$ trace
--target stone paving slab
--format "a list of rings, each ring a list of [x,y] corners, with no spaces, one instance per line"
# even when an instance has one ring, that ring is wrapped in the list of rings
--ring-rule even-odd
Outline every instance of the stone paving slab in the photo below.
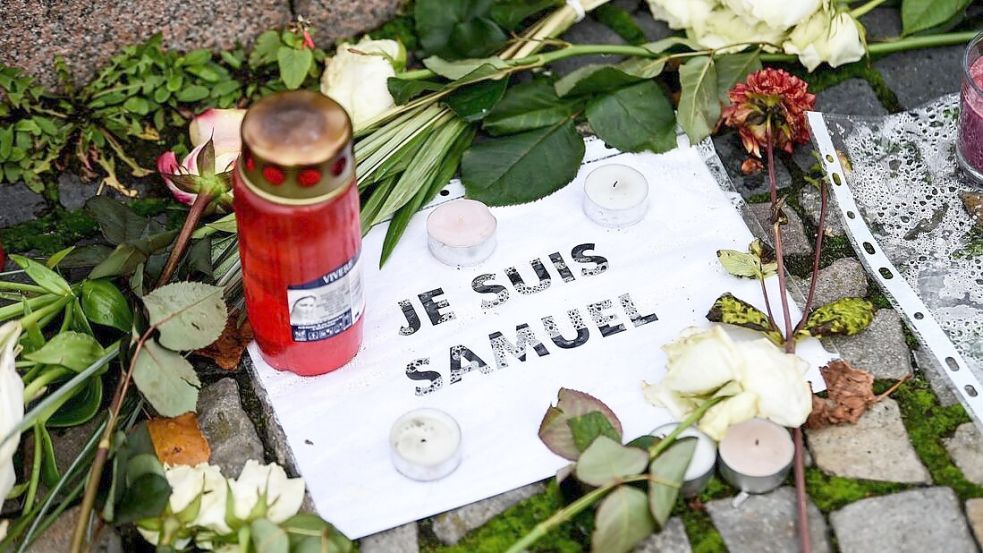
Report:
[[[769,189],[767,171],[760,171],[751,175],[744,175],[740,169],[741,165],[747,157],[736,132],[726,131],[711,138],[720,159],[732,182],[735,190],[746,199],[752,196],[768,193]],[[776,170],[776,183],[779,190],[792,185],[792,178],[788,171],[782,163],[777,163]]]
[[[865,80],[857,78],[851,78],[817,93],[816,106],[817,111],[848,115],[873,116],[883,116],[889,113],[883,106],[874,91]]]
[[[944,374],[944,370],[933,355],[925,349],[921,348],[913,352],[915,363],[919,370],[925,377],[939,402],[943,406],[951,406],[960,402],[956,394],[952,389],[952,384],[948,377]]]
[[[845,424],[806,432],[809,446],[816,466],[825,472],[844,477],[902,483],[931,483],[931,476],[918,457],[908,438],[897,403],[888,398],[871,407],[855,425]]]
[[[832,338],[831,341],[843,358],[856,367],[870,372],[875,378],[897,380],[909,376],[912,372],[911,354],[906,343],[901,318],[893,309],[881,309],[876,312],[870,327],[859,335]]]
[[[818,222],[821,206],[821,200],[819,190],[810,185],[803,187],[799,194],[799,204],[804,209],[806,218],[814,227],[818,227]],[[825,224],[825,237],[846,235],[844,229],[840,214],[832,204],[832,198],[830,198],[830,205],[828,208]],[[808,170],[809,167],[803,167],[803,170]],[[814,161],[810,156],[809,160]]]
[[[782,241],[785,254],[793,256],[802,255],[811,255],[813,250],[812,240],[806,235],[802,221],[798,214],[790,208],[783,209],[789,222],[782,229]],[[749,204],[748,208],[764,229],[766,242],[772,245],[771,232],[768,232],[771,227],[771,203],[758,203],[756,204]]]
[[[247,414],[242,408],[238,385],[233,378],[224,378],[202,389],[198,401],[199,423],[211,449],[211,463],[219,466],[226,477],[234,478],[238,476],[246,461],[252,459],[262,462],[264,458],[263,444]]]
[[[967,519],[978,544],[983,548],[983,498],[975,498],[969,500],[965,503]]]
[[[909,491],[855,502],[832,514],[830,518],[841,553],[974,553],[978,551],[961,510],[961,504],[953,491],[943,486]]]
[[[659,532],[651,535],[636,546],[634,553],[692,553],[691,545],[685,532],[685,528],[682,520],[677,517],[671,519],[667,522],[666,527]]]
[[[820,269],[814,297],[814,306],[818,307],[845,297],[866,297],[868,289],[868,282],[865,270],[858,260],[851,258],[842,258],[834,262],[825,268]],[[804,295],[807,292],[811,274],[798,282]]]
[[[965,47],[960,45],[948,47],[896,53],[875,62],[873,67],[880,72],[888,86],[896,95],[902,106],[907,109],[911,109],[943,95],[959,91],[962,72],[961,62]]]
[[[978,485],[983,486],[983,436],[974,423],[968,422],[959,426],[952,437],[945,439],[945,446],[954,463],[959,467],[966,479]]]
[[[705,505],[714,525],[720,533],[730,553],[785,553],[798,550],[795,489],[791,487],[783,487],[767,494],[750,496],[740,507],[734,508],[731,498],[711,501]],[[814,553],[823,553],[832,551],[829,541],[826,523],[817,507],[810,500],[808,507],[811,540]]]
[[[419,549],[418,540],[418,529],[416,521],[387,531],[386,531],[363,538],[359,543],[359,553],[418,553]]]

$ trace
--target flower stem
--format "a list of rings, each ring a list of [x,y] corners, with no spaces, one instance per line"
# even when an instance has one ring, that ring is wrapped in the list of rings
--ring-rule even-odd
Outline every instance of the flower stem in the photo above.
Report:
[[[871,0],[866,3],[850,11],[850,15],[855,19],[857,19],[873,10],[873,9],[887,1],[885,0]]]
[[[213,198],[212,194],[206,191],[200,191],[191,207],[158,280],[154,288],[158,288],[168,283],[181,260],[189,241],[203,214],[205,209],[210,203]]]
[[[802,313],[802,316],[793,333],[796,334],[805,326],[814,301],[815,292],[817,287],[820,261],[825,232],[825,224],[828,208],[828,191],[825,181],[820,181],[819,185],[820,193],[820,210],[817,228],[817,235],[814,250],[814,255],[811,278],[808,292]]]
[[[510,546],[505,553],[522,553],[552,529],[569,520],[593,504],[614,489],[623,484],[648,480],[648,474],[644,474],[613,481],[589,492],[555,513],[547,519],[536,525],[532,530]]]
[[[0,290],[10,290],[43,294],[49,293],[48,290],[36,285],[4,281],[0,281]]]
[[[649,449],[649,459],[656,459],[662,452],[675,442],[676,438],[689,427],[698,422],[709,409],[724,399],[723,397],[713,397],[703,402],[691,413],[681,421],[677,425],[673,430],[661,440]]]
[[[964,44],[977,35],[979,31],[960,32],[908,37],[889,40],[868,44],[867,51],[872,56],[882,55],[911,50]],[[794,62],[798,59],[795,55],[774,53],[775,54],[761,54],[761,62]]]
[[[42,423],[38,422],[35,426],[34,433],[34,442],[33,461],[31,473],[31,479],[28,488],[24,504],[24,511],[32,510],[40,478],[42,458],[42,440],[40,430]]]

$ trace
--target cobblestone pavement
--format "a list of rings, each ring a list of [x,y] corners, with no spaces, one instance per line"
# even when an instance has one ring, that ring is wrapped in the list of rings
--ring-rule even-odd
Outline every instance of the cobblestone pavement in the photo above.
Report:
[[[848,361],[875,374],[881,391],[898,379],[914,375],[892,398],[873,407],[857,424],[808,432],[807,441],[813,463],[807,470],[812,538],[816,551],[868,552],[891,551],[977,551],[983,537],[983,437],[923,356],[912,350],[910,333],[853,256],[836,220],[827,231],[828,248],[840,253],[824,261],[819,303],[843,296],[867,296],[879,307],[873,326],[864,334],[832,343]],[[743,551],[758,552],[793,550],[795,541],[794,494],[789,486],[753,498],[736,509],[732,504],[733,490],[715,478],[707,492],[672,518],[665,529],[639,544],[637,552]],[[363,553],[410,553],[420,551],[496,551],[562,504],[563,493],[552,482],[537,483],[417,523],[413,523],[361,540]],[[818,110],[880,117],[958,90],[960,47],[895,55],[807,77],[818,91]],[[282,437],[256,396],[246,370],[240,370],[234,379],[205,368],[207,385],[200,400],[210,408],[201,421],[224,472],[233,477],[247,458],[290,461]],[[791,192],[790,241],[799,257],[811,253],[818,199],[801,178],[812,162],[806,154],[783,160],[779,184]],[[715,145],[738,190],[749,200],[753,214],[764,216],[762,176],[745,177],[737,171],[743,157],[733,133],[714,137]],[[45,202],[20,187],[0,187],[0,227],[30,220],[45,209]],[[896,9],[877,9],[863,18],[872,37],[895,37],[901,29]],[[590,18],[576,25],[565,38],[580,43],[620,40],[609,28]],[[632,13],[651,40],[667,35],[668,28],[652,20],[639,0],[616,0],[614,4]],[[69,451],[84,430],[72,429],[54,439]],[[54,536],[35,551],[59,551],[60,536]],[[592,60],[576,60],[559,68],[565,72]],[[76,208],[82,201],[68,194],[61,202]],[[582,528],[567,528],[564,535],[582,538]],[[118,540],[110,539],[104,550],[119,551]],[[576,539],[557,549],[577,548]],[[808,268],[795,277],[808,278]]]

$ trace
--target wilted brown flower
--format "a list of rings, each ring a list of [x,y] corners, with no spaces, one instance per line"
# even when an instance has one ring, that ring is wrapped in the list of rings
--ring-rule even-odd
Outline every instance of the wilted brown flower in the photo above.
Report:
[[[745,82],[736,84],[728,93],[731,104],[723,110],[723,119],[725,124],[737,129],[746,150],[755,157],[761,158],[761,151],[766,145],[770,129],[773,146],[791,153],[795,144],[808,142],[809,136],[804,113],[814,108],[815,96],[809,93],[805,82],[783,70],[767,68],[750,74]]]

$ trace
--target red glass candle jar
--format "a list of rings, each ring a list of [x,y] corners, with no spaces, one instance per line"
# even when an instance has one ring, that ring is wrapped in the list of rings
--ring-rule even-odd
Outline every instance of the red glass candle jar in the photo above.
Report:
[[[355,181],[349,117],[338,104],[317,92],[297,91],[274,94],[258,102],[247,112],[242,125],[243,151],[233,173],[235,214],[237,222],[247,314],[264,359],[275,368],[307,376],[322,374],[343,366],[355,356],[361,344],[364,301],[359,266],[361,237],[358,193]]]
[[[963,61],[963,80],[961,90],[960,112],[957,147],[957,157],[963,169],[979,183],[983,183],[983,32],[974,38],[967,47]]]

